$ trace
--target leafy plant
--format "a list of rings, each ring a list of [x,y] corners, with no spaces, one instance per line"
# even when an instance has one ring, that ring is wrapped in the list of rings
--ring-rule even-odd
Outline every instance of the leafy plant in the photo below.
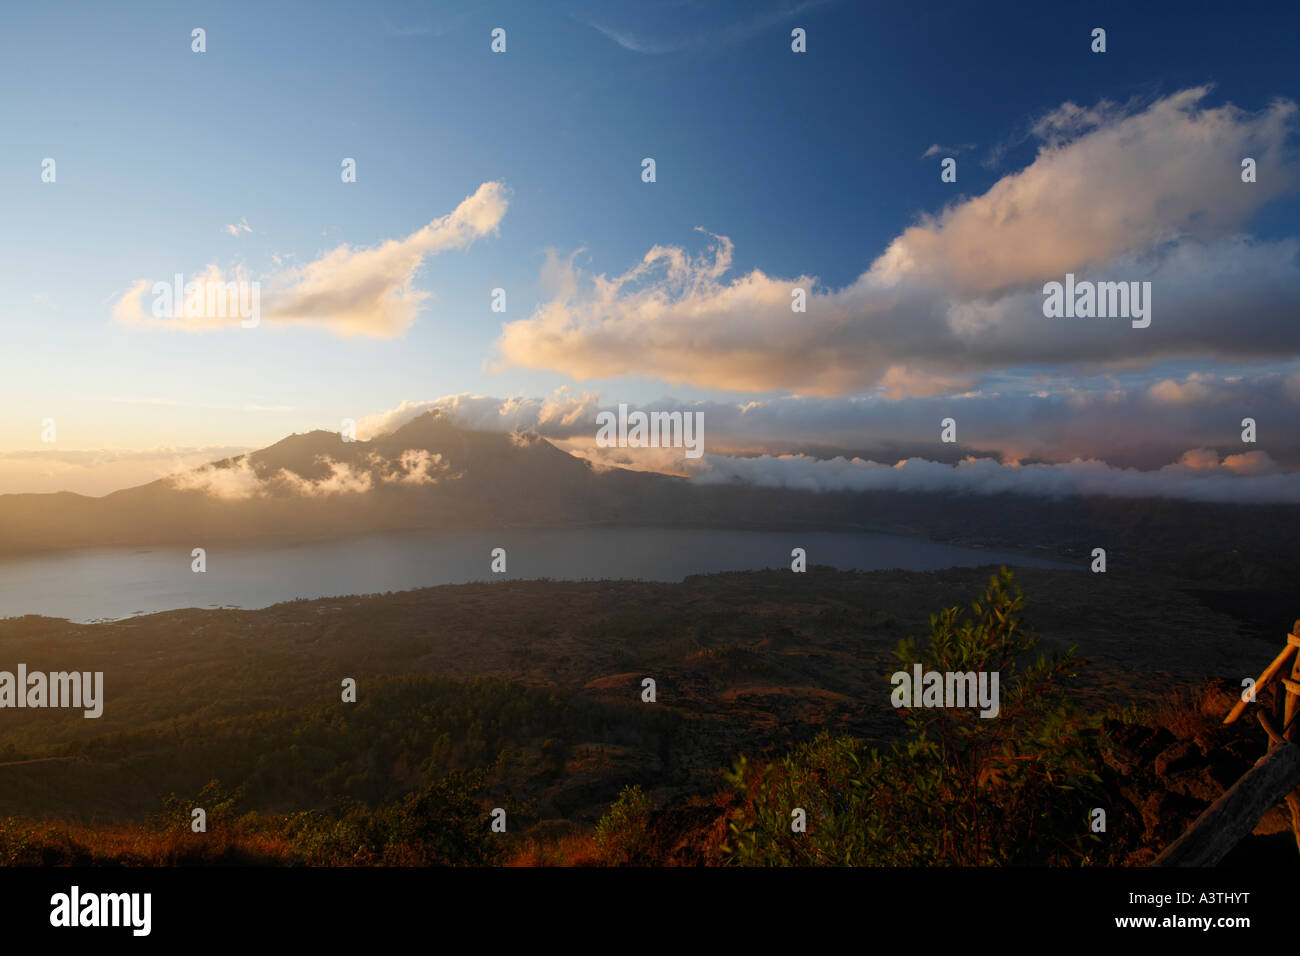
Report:
[[[608,812],[601,818],[596,827],[595,845],[603,860],[613,866],[636,862],[648,852],[650,843],[648,830],[651,808],[651,801],[638,784],[624,787]]]
[[[163,801],[163,808],[157,820],[165,830],[192,833],[192,812],[196,807],[204,810],[206,826],[210,829],[230,823],[237,818],[236,809],[242,797],[242,788],[224,790],[219,780],[211,779],[199,790],[197,796],[188,799],[171,792]]]
[[[1099,719],[1081,717],[1064,694],[1060,682],[1075,675],[1079,663],[1073,653],[1031,656],[1039,640],[1025,631],[1021,617],[1025,599],[1004,567],[965,614],[955,606],[930,617],[930,634],[924,648],[913,638],[901,641],[894,655],[905,670],[919,662],[925,672],[999,672],[1000,710],[996,718],[985,718],[973,707],[906,708],[906,735],[882,754],[851,738],[822,735],[773,763],[738,762],[729,780],[742,800],[729,823],[730,837],[723,849],[729,860],[746,865],[969,865],[1087,862],[1096,839],[1086,825],[1090,791],[1100,783]],[[791,812],[797,807],[806,811],[807,833],[793,832]]]

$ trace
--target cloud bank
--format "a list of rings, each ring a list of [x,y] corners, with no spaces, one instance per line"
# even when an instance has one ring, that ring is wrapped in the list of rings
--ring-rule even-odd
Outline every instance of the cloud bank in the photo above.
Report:
[[[505,432],[530,430],[548,438],[564,438],[594,430],[594,425],[590,425],[598,408],[598,392],[575,393],[566,388],[559,388],[552,396],[541,398],[517,397],[500,398],[463,393],[424,401],[404,401],[396,408],[363,418],[357,422],[357,437],[366,440],[391,432],[422,414],[435,409],[445,413],[453,424],[463,429]]]
[[[418,487],[456,478],[441,455],[422,449],[408,449],[390,460],[375,452],[370,452],[357,462],[337,461],[327,456],[318,456],[316,463],[328,469],[328,474],[319,478],[310,478],[282,468],[268,474],[261,474],[246,455],[225,466],[215,464],[169,476],[168,483],[178,491],[196,491],[227,500],[242,500],[266,496],[321,497],[364,494],[384,486]]]
[[[705,483],[736,483],[812,491],[883,491],[990,495],[1008,493],[1054,498],[1093,495],[1128,498],[1169,498],[1218,503],[1300,503],[1300,473],[1282,473],[1265,452],[1252,452],[1220,458],[1210,449],[1188,451],[1182,460],[1151,472],[1117,468],[1097,460],[1077,460],[1063,464],[1005,465],[991,459],[968,458],[953,465],[913,458],[891,465],[857,459],[816,459],[805,456],[760,457],[743,459],[708,456],[693,480]]]
[[[1300,410],[1300,371],[1278,370],[1209,373],[1168,370],[1163,374],[1117,372],[1087,380],[1039,375],[999,378],[983,388],[966,391],[951,390],[898,401],[889,383],[863,395],[839,397],[781,396],[741,401],[681,401],[669,397],[629,405],[634,410],[704,414],[709,452],[743,456],[806,453],[825,458],[841,456],[891,461],[912,457],[951,461],[970,455],[1016,461],[1068,462],[1076,458],[1104,460],[1119,466],[1151,470],[1176,461],[1191,447],[1265,451],[1285,469],[1300,469],[1300,432],[1292,426]],[[505,432],[529,430],[595,463],[678,472],[681,464],[647,449],[595,449],[596,413],[617,408],[620,398],[603,398],[599,392],[561,388],[549,396],[504,398],[464,394],[402,404],[359,421],[357,434],[365,439],[392,431],[426,411],[438,408],[459,428]],[[940,443],[940,421],[951,416],[957,422],[957,444]],[[1255,419],[1258,442],[1253,446],[1242,442],[1242,420]]]
[[[1041,146],[1032,164],[1001,179],[984,195],[963,199],[905,229],[858,279],[843,289],[825,289],[813,275],[770,276],[759,270],[732,277],[733,243],[720,235],[699,255],[674,246],[653,246],[638,265],[618,276],[586,276],[565,259],[553,258],[546,267],[560,292],[528,317],[505,325],[497,344],[501,366],[549,369],[583,380],[633,374],[727,390],[833,396],[889,384],[897,395],[930,395],[952,381],[1033,364],[1084,369],[1192,357],[1255,359],[1300,356],[1300,244],[1294,239],[1262,241],[1241,232],[1255,212],[1300,183],[1288,138],[1294,133],[1297,105],[1283,99],[1254,114],[1232,106],[1206,107],[1207,87],[1181,91],[1139,109],[1103,104],[1087,109],[1067,103],[1035,124]],[[1080,280],[1152,282],[1152,326],[1135,330],[1124,320],[1044,318],[1042,285],[1069,272]],[[1239,162],[1248,155],[1257,162],[1257,182],[1242,183]],[[807,293],[806,314],[791,314],[795,288]]]
[[[703,412],[711,451],[700,459],[686,459],[679,448],[597,448],[595,414],[618,403],[603,402],[597,393],[562,389],[547,398],[498,398],[462,394],[401,405],[358,422],[358,434],[370,438],[390,432],[428,410],[439,409],[458,428],[504,432],[534,432],[599,469],[618,468],[682,475],[703,483],[734,482],[817,491],[905,491],[984,494],[1013,493],[1042,496],[1101,495],[1247,503],[1300,502],[1300,472],[1276,460],[1276,449],[1299,455],[1288,388],[1292,378],[1273,373],[1253,380],[1192,375],[1180,382],[1166,380],[1150,388],[1116,388],[1037,395],[983,395],[915,400],[901,406],[884,398],[823,399],[791,397],[741,403],[662,401],[631,406],[642,410]],[[1142,467],[1116,465],[1092,453],[1038,462],[1010,447],[997,457],[961,449],[1043,444],[1065,432],[1076,443],[1115,447],[1117,430],[1136,420],[1151,431],[1130,433],[1129,441],[1141,450]],[[1274,437],[1261,448],[1241,443],[1239,408],[1248,406]],[[961,445],[943,445],[938,439],[940,417],[955,407],[960,429],[970,433]],[[1204,403],[1227,403],[1217,422],[1203,419]],[[818,453],[772,453],[782,446],[820,449]],[[826,449],[857,446],[862,454],[829,454]],[[1211,444],[1191,446],[1200,433],[1212,433]]]

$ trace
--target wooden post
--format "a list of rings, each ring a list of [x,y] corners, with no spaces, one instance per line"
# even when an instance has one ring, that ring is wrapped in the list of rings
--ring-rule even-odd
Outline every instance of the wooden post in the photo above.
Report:
[[[1288,644],[1267,667],[1255,683],[1254,690],[1257,695],[1280,672],[1291,655],[1295,653],[1300,645],[1300,638],[1293,634],[1288,636]],[[1238,700],[1225,719],[1223,724],[1230,724],[1235,722],[1247,706],[1247,702],[1243,700]],[[1300,630],[1300,621],[1297,621],[1294,630]]]
[[[1154,866],[1213,866],[1254,829],[1260,818],[1300,784],[1300,745],[1286,742],[1272,748],[1249,771],[1199,816],[1189,829],[1154,860]]]
[[[1258,720],[1265,731],[1270,741],[1270,750],[1273,746],[1286,742],[1277,730],[1273,722],[1263,710],[1256,711]]]
[[[1298,738],[1297,732],[1300,728],[1296,726],[1295,719],[1300,707],[1300,654],[1293,659],[1290,679],[1283,682],[1287,690],[1282,730],[1285,738],[1289,741],[1295,742]],[[1293,623],[1293,633],[1288,635],[1288,647],[1293,649],[1300,645],[1300,619]]]
[[[1290,679],[1283,679],[1286,693],[1282,731],[1283,738],[1293,744],[1300,739],[1300,728],[1297,724],[1297,716],[1300,712],[1300,653],[1293,660]],[[1300,788],[1288,794],[1286,800],[1290,812],[1293,832],[1300,851]],[[1293,623],[1292,633],[1288,635],[1288,647],[1300,646],[1300,619]]]
[[[1296,620],[1287,639],[1287,644],[1256,681],[1254,689],[1257,694],[1275,677],[1283,673],[1287,660],[1291,660],[1290,677],[1281,677],[1284,692],[1278,695],[1276,717],[1281,729],[1260,709],[1257,715],[1270,740],[1269,753],[1206,810],[1180,839],[1166,849],[1155,861],[1156,866],[1214,865],[1254,827],[1262,815],[1284,798],[1289,810],[1295,839],[1300,850],[1300,757],[1300,665],[1300,620]],[[1236,721],[1248,704],[1245,700],[1238,700],[1224,720],[1225,725]]]

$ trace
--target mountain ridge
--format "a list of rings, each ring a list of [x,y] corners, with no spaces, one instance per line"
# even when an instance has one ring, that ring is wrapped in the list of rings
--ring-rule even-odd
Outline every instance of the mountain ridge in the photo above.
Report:
[[[264,448],[97,497],[66,493],[0,495],[0,554],[88,547],[277,538],[308,538],[387,530],[557,523],[581,524],[618,518],[620,507],[679,478],[620,470],[600,471],[535,435],[466,430],[453,425],[440,410],[430,410],[392,432],[367,440],[344,441],[339,433],[320,430],[292,434]]]
[[[951,544],[1054,557],[1086,566],[1095,547],[1107,550],[1108,573],[1162,573],[1211,587],[1291,588],[1300,571],[1293,530],[1300,527],[1300,505],[1222,504],[1169,499],[1086,496],[1056,500],[1009,493],[987,495],[884,491],[864,492],[775,489],[735,483],[709,483],[650,472],[596,468],[536,435],[462,429],[436,409],[374,439],[345,442],[338,433],[319,430],[287,436],[270,446],[97,498],[68,493],[0,495],[0,558],[97,547],[208,547],[220,544],[257,546],[401,531],[464,531],[519,527],[644,527],[782,531],[868,531],[922,537]]]

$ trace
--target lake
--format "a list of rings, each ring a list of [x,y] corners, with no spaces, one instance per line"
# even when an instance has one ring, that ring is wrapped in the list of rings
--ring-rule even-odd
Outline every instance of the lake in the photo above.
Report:
[[[402,590],[426,586],[488,580],[546,578],[573,580],[611,578],[678,581],[690,574],[770,568],[790,568],[792,548],[805,548],[808,562],[848,570],[936,570],[949,567],[994,564],[1056,568],[1078,568],[1058,561],[961,547],[895,535],[849,532],[799,533],[681,529],[603,528],[566,530],[538,529],[467,533],[388,533],[333,541],[270,547],[209,547],[206,573],[192,572],[190,548],[95,549],[0,561],[0,617],[38,614],[84,622],[190,607],[262,608],[285,600]],[[491,551],[499,546],[507,550],[507,574],[490,574]]]

